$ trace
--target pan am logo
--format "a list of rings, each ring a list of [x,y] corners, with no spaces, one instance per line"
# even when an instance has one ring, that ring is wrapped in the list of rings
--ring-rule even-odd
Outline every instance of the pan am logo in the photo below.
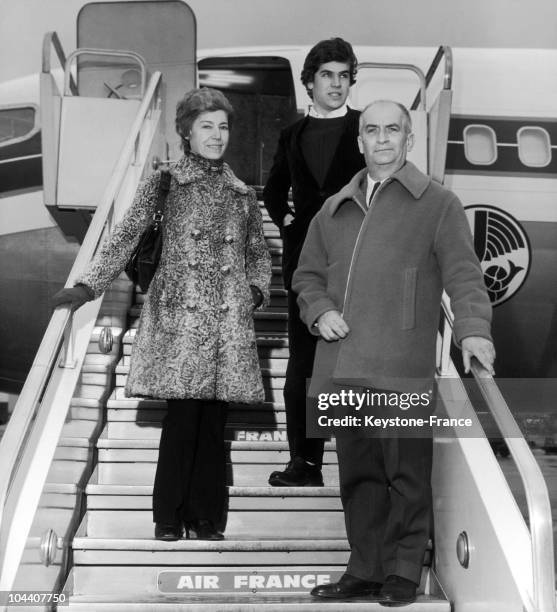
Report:
[[[474,245],[476,254],[481,263],[487,290],[493,306],[499,305],[513,296],[523,284],[528,275],[531,262],[531,248],[525,231],[516,219],[506,212],[493,206],[481,205],[474,205],[464,207],[474,236]]]

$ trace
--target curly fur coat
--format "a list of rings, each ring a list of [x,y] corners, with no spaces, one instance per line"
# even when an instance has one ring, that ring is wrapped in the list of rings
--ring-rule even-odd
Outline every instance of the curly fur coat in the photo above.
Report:
[[[268,303],[271,262],[263,234],[261,213],[253,190],[240,181],[226,164],[216,163],[193,154],[187,154],[169,169],[173,178],[166,201],[163,225],[163,246],[160,263],[147,293],[132,351],[130,371],[125,391],[127,396],[148,396],[160,398],[190,398],[249,403],[264,401],[252,314],[253,304],[250,285],[258,286],[264,297],[264,304]],[[124,268],[142,233],[151,220],[156,204],[160,172],[156,172],[142,183],[131,206],[85,274],[78,278],[99,296]]]

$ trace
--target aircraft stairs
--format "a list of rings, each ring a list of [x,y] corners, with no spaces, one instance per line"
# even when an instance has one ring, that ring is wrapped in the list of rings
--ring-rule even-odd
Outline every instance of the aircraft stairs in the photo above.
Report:
[[[72,314],[67,306],[56,309],[0,446],[0,591],[43,590],[67,598],[70,610],[321,610],[382,609],[366,600],[314,601],[307,592],[318,582],[334,581],[343,573],[349,553],[338,493],[338,475],[334,442],[326,443],[323,488],[271,488],[266,482],[271,471],[283,468],[288,459],[282,392],[287,355],[285,296],[280,277],[280,237],[267,217],[264,228],[274,261],[271,308],[255,315],[260,361],[265,381],[266,401],[261,407],[230,406],[227,429],[229,498],[224,542],[185,540],[170,543],[154,540],[151,513],[151,494],[164,401],[123,397],[123,388],[129,367],[129,356],[143,299],[128,282],[122,275],[104,297],[88,303]],[[551,510],[543,477],[492,378],[474,366],[476,380],[519,469],[528,501],[528,524],[524,520],[485,436],[435,438],[433,477],[436,547],[427,553],[417,602],[405,608],[409,611],[555,612]],[[97,209],[67,282],[69,287],[91,260],[104,235],[126,210],[153,157],[161,115],[160,100],[161,72],[155,71],[144,80],[141,100],[84,99],[92,132],[99,121],[112,122],[121,139],[115,168],[105,176],[106,189],[99,194],[98,180],[89,184]],[[475,413],[451,360],[451,307],[444,301],[445,318],[438,339],[438,375],[441,407],[447,415],[474,418]],[[61,194],[70,197],[80,180],[74,173],[88,166],[73,164],[70,184],[59,185],[66,176],[53,171],[45,186],[54,202]],[[63,123],[77,117],[80,100],[64,94],[51,111]],[[72,129],[62,129],[60,145],[82,146],[82,139],[72,139]],[[424,111],[420,130],[432,125]],[[68,150],[65,157],[52,157],[71,163]],[[79,155],[98,154],[82,148]],[[45,73],[52,91],[52,78]]]
[[[339,495],[337,462],[334,442],[327,442],[324,459],[325,487],[273,488],[266,483],[271,470],[283,469],[289,458],[282,393],[288,353],[286,333],[286,294],[280,276],[280,237],[269,219],[265,220],[266,234],[274,257],[271,307],[254,315],[267,402],[260,406],[231,405],[226,430],[229,458],[227,466],[229,497],[224,542],[207,542],[183,539],[171,544],[153,539],[151,499],[161,422],[166,406],[166,401],[124,397],[123,389],[129,369],[130,353],[144,296],[139,292],[129,313],[130,327],[122,337],[122,356],[115,370],[115,387],[106,401],[106,422],[97,443],[98,462],[86,488],[86,512],[72,543],[73,565],[66,588],[71,594],[70,609],[186,609],[191,610],[296,609],[321,610],[326,603],[312,599],[307,593],[317,581],[335,580],[342,574],[349,556]],[[409,610],[451,610],[430,566],[432,553],[428,553],[419,599]],[[380,608],[364,600],[347,602],[330,602],[334,609]],[[90,382],[103,386],[103,373],[90,373]],[[220,590],[210,589],[218,582]]]

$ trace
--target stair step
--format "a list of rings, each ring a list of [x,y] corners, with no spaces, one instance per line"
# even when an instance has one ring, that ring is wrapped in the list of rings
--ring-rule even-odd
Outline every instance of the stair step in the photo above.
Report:
[[[265,365],[261,364],[261,372],[263,377],[284,377],[286,372],[287,360],[285,359],[269,359],[264,361]],[[129,372],[131,361],[131,357],[124,355],[119,361],[115,369],[116,375],[127,375]],[[282,388],[282,386],[278,388]]]
[[[124,393],[124,389],[116,387],[112,392],[106,404],[109,409],[137,410],[144,409],[165,411],[167,408],[166,400],[152,398],[136,397],[126,397]],[[261,404],[229,404],[239,410],[243,409],[264,411],[275,410],[284,410],[284,404],[280,403],[273,403],[268,402]]]
[[[267,375],[263,377],[263,386],[265,393],[265,401],[270,402],[279,402],[283,401],[283,392],[285,381],[284,377],[274,376],[270,376],[268,372]],[[127,374],[123,374],[116,373],[115,384],[118,387],[124,388],[127,381]]]
[[[286,464],[290,458],[290,454],[288,450],[230,450],[228,453],[229,462],[235,465],[246,464]],[[158,448],[105,449],[101,448],[98,451],[98,456],[99,462],[112,463],[148,462],[156,463],[158,458]],[[336,453],[333,451],[324,452],[323,462],[327,464],[336,464]]]
[[[288,444],[286,441],[258,440],[225,440],[226,449],[238,451],[288,451]],[[142,439],[119,439],[109,438],[108,433],[108,427],[99,438],[96,445],[100,449],[116,448],[127,449],[141,448],[154,449],[158,449],[158,441],[150,438]],[[336,447],[335,440],[331,441],[325,441],[325,451],[335,451]]]
[[[302,510],[277,512],[256,510],[250,511],[228,510],[225,534],[229,540],[239,536],[255,538],[269,537],[279,533],[288,533],[290,538],[345,538],[344,514],[339,507],[334,510]],[[87,536],[99,538],[152,538],[153,531],[152,512],[143,510],[88,510],[86,515],[87,523]]]
[[[225,430],[225,440],[274,441],[287,441],[287,433],[285,428],[277,427],[272,424],[262,425],[255,423],[243,424],[228,424]],[[158,441],[160,439],[161,429],[160,424],[150,423],[116,422],[109,422],[107,425],[107,434],[109,438],[133,440],[140,439],[153,439]]]
[[[275,307],[271,309],[258,310],[253,313],[253,317],[255,321],[262,320],[276,320],[285,321],[288,319],[288,315],[286,307]],[[132,317],[139,317],[142,310],[142,304],[138,303],[133,306],[129,309],[129,315]]]
[[[255,567],[274,565],[290,566],[296,564],[304,565],[315,564],[333,564],[346,565],[349,555],[349,549],[345,538],[332,539],[298,538],[294,540],[278,540],[269,538],[237,537],[217,542],[212,542],[184,539],[174,542],[160,542],[152,537],[154,526],[151,525],[150,538],[106,538],[76,537],[73,542],[74,562],[80,566],[110,565],[127,566],[171,565],[176,566],[184,565],[185,559],[191,565],[217,566],[222,565],[251,565]]]
[[[288,294],[287,290],[283,288],[272,288],[270,292],[271,299],[278,298],[286,298]],[[145,294],[138,292],[135,297],[135,304],[143,304],[145,301]],[[282,248],[272,248],[270,250],[272,254],[282,254]]]
[[[341,510],[341,502],[337,490],[337,495],[304,497],[298,496],[257,496],[229,495],[227,507],[229,511],[268,511],[277,512],[290,511],[333,510],[337,511]],[[98,494],[88,487],[87,492],[88,497],[87,502],[88,510],[152,510],[152,487],[141,487],[150,491],[146,495],[134,495],[128,494],[124,495]],[[334,489],[328,486],[328,490]],[[229,490],[234,488],[230,486]]]
[[[338,497],[340,492],[339,488],[331,486],[315,487],[295,487],[245,486],[241,487],[235,486],[229,486],[228,491],[229,498],[240,497],[275,498]],[[121,485],[99,484],[93,482],[94,476],[85,490],[88,495],[94,495],[98,496],[107,495],[124,497],[125,496],[151,496],[153,489],[152,485]],[[63,485],[73,487],[76,485]]]
[[[272,610],[279,612],[286,610],[364,610],[385,610],[376,602],[372,602],[366,597],[343,600],[325,600],[312,598],[308,592],[316,585],[337,581],[344,572],[344,565],[330,562],[322,565],[293,563],[286,567],[278,564],[269,564],[263,567],[244,565],[237,567],[227,567],[222,562],[213,567],[169,567],[153,565],[146,567],[119,567],[116,580],[113,567],[102,568],[79,566],[74,568],[65,588],[65,592],[70,592],[70,607],[75,605],[82,609],[95,609],[80,606],[101,605],[98,609],[179,610]],[[433,572],[428,568],[424,568],[416,602],[404,607],[407,611],[436,612],[450,612],[451,606],[443,597]],[[108,607],[119,603],[115,608]]]
[[[154,596],[133,601],[120,595],[94,597],[79,596],[71,598],[70,610],[79,610],[85,612],[94,612],[106,610],[131,612],[136,611],[156,611],[221,612],[244,612],[265,610],[265,612],[321,612],[326,609],[335,612],[352,611],[381,612],[386,609],[378,603],[374,603],[364,598],[352,598],[348,600],[318,600],[306,594],[295,595],[227,595],[176,596]],[[404,612],[450,612],[452,606],[445,600],[427,596],[418,596],[417,601],[404,607]]]
[[[103,484],[118,484],[151,485],[155,479],[155,462],[120,462],[116,463],[98,463],[98,483]],[[266,486],[270,473],[276,470],[284,471],[285,463],[270,464],[227,464],[227,484],[237,486]],[[324,465],[322,470],[324,482],[329,486],[338,486],[338,468],[336,464]]]
[[[288,339],[286,331],[279,331],[281,332],[266,333],[260,332],[257,336],[257,344],[258,348],[261,346],[283,348],[288,346]],[[137,327],[132,327],[124,334],[123,343],[124,346],[133,344],[133,341],[137,332]]]
[[[263,411],[251,410],[236,410],[232,409],[228,411],[227,420],[229,424],[237,425],[242,423],[247,424],[257,423],[261,426],[266,425],[272,427],[286,424],[286,416],[284,410],[269,410]],[[134,409],[130,410],[124,409],[109,409],[107,413],[107,421],[111,423],[118,422],[134,422],[148,424],[157,424],[161,423],[166,411],[157,409],[153,410],[147,409]]]

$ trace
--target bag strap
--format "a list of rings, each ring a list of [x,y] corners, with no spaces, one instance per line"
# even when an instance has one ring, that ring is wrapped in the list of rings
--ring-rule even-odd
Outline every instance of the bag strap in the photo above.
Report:
[[[154,220],[158,222],[162,221],[164,214],[164,208],[166,199],[170,188],[171,180],[171,173],[167,170],[162,170],[161,172],[159,185],[157,207],[153,216]]]

